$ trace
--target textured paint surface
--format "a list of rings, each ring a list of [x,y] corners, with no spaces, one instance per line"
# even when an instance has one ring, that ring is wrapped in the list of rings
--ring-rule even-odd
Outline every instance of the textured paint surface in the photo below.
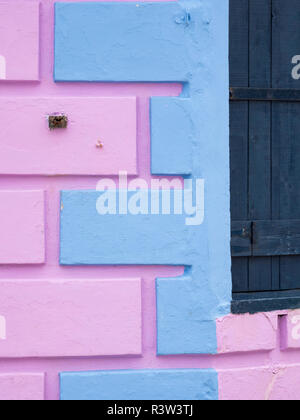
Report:
[[[44,374],[40,373],[13,373],[9,374],[0,374],[0,400],[3,401],[40,401],[44,400],[44,380],[45,382]]]
[[[61,399],[66,400],[162,400],[168,400],[172,399],[185,400],[216,400],[218,397],[218,386],[217,373],[212,370],[197,369],[193,370],[164,370],[124,371],[90,372],[61,373]]]
[[[220,400],[265,400],[300,400],[300,389],[299,385],[300,365],[282,365],[284,366],[264,367],[247,369],[238,369],[219,372],[219,380]]]
[[[141,288],[140,279],[86,280],[55,280],[44,281],[30,280],[2,280],[0,284],[0,314],[6,318],[6,339],[0,343],[0,357],[50,357],[83,356],[118,355],[137,355],[141,353]]]
[[[185,81],[189,78],[190,67],[189,46],[191,33],[188,29],[190,16],[186,6],[197,7],[199,2],[190,0],[184,4],[176,2],[142,3],[131,2],[121,4],[93,2],[70,3],[60,2],[56,4],[55,11],[55,81],[129,81],[134,82],[141,81],[172,82]]]
[[[0,191],[0,264],[42,264],[45,260],[45,238],[44,234],[45,226],[44,203],[45,200],[44,191]]]
[[[190,118],[192,110],[192,104],[190,99],[179,98],[170,100],[170,98],[151,98],[151,170],[152,174],[165,175],[191,175],[193,171],[192,158],[193,123]]]
[[[0,80],[17,81],[39,81],[39,2],[35,1],[23,2],[18,2],[17,7],[10,1],[4,2],[0,1],[0,8]]]
[[[185,225],[185,215],[98,215],[96,208],[97,200],[100,196],[100,192],[90,191],[66,191],[62,193],[61,209],[61,263],[67,265],[84,265],[131,264],[184,265],[189,266],[194,264],[195,258],[192,251],[198,242],[198,238],[205,240],[206,230],[203,226],[191,227]],[[215,353],[217,345],[214,309],[218,303],[216,296],[211,296],[206,290],[206,281],[202,277],[198,277],[196,285],[190,275],[195,275],[194,266],[191,270],[187,269],[184,277],[160,280],[157,285],[158,312],[157,317],[159,335],[158,340],[158,350],[159,354],[204,353]],[[205,262],[206,254],[197,249],[196,257]],[[225,286],[219,288],[219,295],[226,294]],[[117,237],[112,235],[114,231],[118,233]],[[225,309],[216,307],[221,312]],[[130,201],[130,192],[127,197]]]
[[[194,184],[199,177],[205,179],[205,219],[201,229],[194,228],[195,241],[190,243],[190,250],[193,261],[184,278],[170,279],[157,278],[158,354],[213,353],[217,351],[215,319],[230,312],[229,308],[231,297],[229,196],[228,103],[228,68],[227,64],[228,50],[228,2],[210,1],[206,0],[200,3],[195,1],[181,2],[185,12],[175,19],[176,24],[185,26],[186,48],[184,59],[189,68],[188,77],[180,80],[185,83],[182,96],[190,98],[189,109],[184,101],[180,107],[186,112],[185,119],[191,125],[186,130],[187,147],[192,144],[192,168],[191,177]],[[169,147],[164,136],[168,133],[171,141],[173,130],[173,112],[164,118],[156,120],[157,142],[161,142],[161,155],[164,156]],[[162,161],[157,151],[152,156],[152,167],[157,161],[158,171],[162,166]],[[161,110],[161,102],[155,99],[151,104],[152,115],[156,114],[156,105]],[[171,109],[179,103],[172,98],[168,98]],[[222,73],[218,72],[220,60],[224,64]],[[186,157],[183,153],[181,165],[186,165]]]
[[[72,265],[121,264],[192,265],[195,261],[191,252],[192,244],[197,244],[197,238],[205,238],[206,231],[200,226],[195,227],[185,226],[185,215],[110,215],[100,216],[96,210],[96,202],[101,193],[93,191],[71,191],[62,193],[61,212],[61,264]],[[188,353],[216,353],[216,342],[215,319],[213,314],[212,299],[205,291],[205,281],[199,278],[196,286],[190,277],[187,269],[187,274],[179,280],[175,278],[161,281],[157,286],[157,291],[159,308],[157,316],[159,334],[158,341],[158,352],[162,354],[170,352],[175,354]],[[117,232],[118,236],[112,235],[113,230]],[[196,255],[200,258],[202,254],[199,251]],[[161,325],[164,325],[164,330],[160,331]],[[130,201],[130,192],[127,197]]]
[[[185,215],[155,215],[129,214],[125,215],[113,214],[100,215],[96,210],[97,202],[103,192],[91,191],[63,191],[61,197],[61,264],[68,265],[111,265],[115,264],[122,265],[136,264],[145,265],[189,265],[193,262],[190,251],[190,244],[194,239],[194,230],[185,225]],[[149,204],[151,201],[150,193],[144,190]],[[133,197],[134,193],[128,192],[128,202]],[[115,198],[118,204],[120,195],[118,190]],[[174,200],[172,191],[170,200]],[[159,192],[160,200],[163,192]]]
[[[278,315],[275,313],[266,314],[260,313],[253,315],[248,314],[242,315],[229,315],[217,320],[218,353],[223,353],[246,352],[253,351],[272,350],[276,348],[277,341]],[[244,333],[240,334],[242,330]]]
[[[156,301],[155,278],[170,278],[166,296],[174,289],[174,304],[172,310],[177,310],[178,295],[173,280],[183,274],[183,267],[173,266],[59,266],[59,234],[60,190],[80,190],[95,189],[98,178],[90,176],[47,177],[41,176],[0,176],[1,190],[45,190],[47,199],[45,208],[46,218],[46,264],[36,265],[2,265],[0,271],[0,282],[33,280],[47,285],[49,280],[79,282],[94,280],[97,284],[104,281],[113,285],[130,278],[142,278],[142,358],[140,354],[124,357],[103,356],[99,357],[62,357],[51,358],[37,357],[0,359],[0,375],[24,375],[17,372],[45,372],[45,399],[59,399],[59,372],[125,370],[143,371],[148,368],[155,371],[180,369],[201,371],[212,368],[219,373],[219,390],[221,399],[263,399],[267,397],[280,400],[291,397],[298,399],[300,354],[298,348],[288,349],[283,345],[290,339],[285,323],[285,318],[289,311],[272,313],[269,328],[266,321],[270,314],[260,314],[257,320],[247,316],[242,320],[236,316],[222,317],[217,323],[217,334],[219,351],[226,350],[226,354],[204,355],[156,356]],[[16,82],[1,83],[1,97],[10,98],[15,102],[19,98],[67,98],[132,97],[137,97],[138,175],[150,181],[150,138],[149,97],[172,97],[180,95],[181,88],[180,84],[148,83],[57,83],[53,83],[53,56],[54,0],[43,0],[41,7],[41,38],[43,46],[40,56],[41,68],[41,83]],[[226,241],[223,236],[224,210],[214,201],[214,197],[224,194],[215,185],[211,177],[222,177],[222,173],[216,174],[229,157],[226,148],[228,140],[218,124],[218,105],[221,95],[217,87],[219,77],[227,77],[223,73],[227,60],[223,44],[221,48],[210,44],[213,35],[201,35],[200,39],[207,51],[200,52],[204,64],[212,53],[219,57],[213,72],[207,71],[201,82],[205,113],[196,111],[202,127],[196,137],[201,140],[201,151],[192,153],[192,158],[201,161],[201,171],[205,172],[209,209],[210,252],[209,257],[216,284],[222,285],[224,273],[223,266],[216,257]],[[214,9],[214,19],[222,19],[221,28],[228,19],[221,6],[227,4],[226,0],[198,2],[202,5],[202,19],[206,28],[211,28],[211,16]],[[172,130],[172,125],[168,124],[166,111],[164,120],[158,118],[160,126],[154,133],[157,143],[161,141],[164,146],[161,151],[162,157],[170,144],[166,140],[168,130]],[[159,164],[158,173],[184,173],[186,159],[166,161],[166,170],[162,161],[156,159]],[[5,387],[0,387],[0,397],[4,399],[21,399],[18,387],[14,384],[9,388],[6,381]],[[0,348],[7,341],[2,339],[10,331],[0,305]],[[188,149],[182,149],[181,138],[178,131],[174,145],[180,153],[187,152],[184,156],[188,156]],[[26,381],[26,387],[22,385],[22,396],[25,392],[29,399],[33,398],[31,385]],[[208,110],[214,104],[216,108],[213,121],[207,120]],[[190,93],[186,82],[181,100],[189,100]],[[216,85],[214,90],[207,94],[205,89],[210,82]],[[286,372],[282,377],[276,374],[278,367]],[[163,383],[172,391],[171,381],[166,379]],[[196,338],[201,336],[195,317]],[[3,68],[0,50],[0,75]],[[177,335],[171,323],[170,333]],[[213,331],[212,337],[215,347],[216,335]],[[42,398],[44,394],[40,391],[34,393]],[[16,8],[17,0],[9,0]],[[32,116],[32,131],[36,121]],[[276,335],[276,347],[271,347]],[[195,308],[199,297],[195,294]],[[157,172],[152,162],[152,173]],[[155,115],[151,109],[153,125]],[[190,124],[185,119],[187,131]],[[200,241],[198,245],[201,249],[204,243]],[[159,140],[159,132],[165,133]],[[182,282],[182,286],[187,286],[189,282]],[[22,349],[22,341],[16,346]],[[151,73],[151,59],[148,66]],[[185,300],[188,308],[190,300]],[[193,291],[192,283],[189,293]],[[173,392],[171,398],[177,397]],[[37,120],[41,117],[38,111]],[[183,394],[180,390],[180,400]],[[88,387],[84,392],[89,393]]]
[[[121,170],[125,170],[131,175],[136,174],[136,98],[66,98],[62,97],[50,98],[20,98],[14,99],[1,97],[0,102],[0,113],[5,123],[0,126],[1,143],[0,148],[0,173],[9,174],[80,175],[112,175],[117,174]],[[47,116],[55,114],[65,114],[68,118],[68,127],[64,129],[58,129],[50,130]],[[97,147],[98,142],[102,142],[103,148]]]
[[[186,83],[183,95],[190,99],[156,99],[151,102],[152,140],[152,166],[156,174],[191,174],[194,186],[197,178],[204,178],[208,183],[205,199],[205,220],[203,226],[179,227],[178,218],[155,216],[140,217],[120,216],[106,217],[98,220],[90,193],[76,193],[71,193],[73,201],[68,203],[69,214],[62,213],[62,263],[72,264],[185,264],[186,276],[171,280],[157,279],[157,310],[158,354],[213,353],[217,352],[216,327],[215,322],[216,318],[229,312],[231,287],[230,264],[228,122],[227,40],[228,30],[227,20],[228,2],[205,1],[201,4],[192,1],[176,3],[119,4],[57,4],[56,11],[55,75],[58,81],[179,81]],[[123,233],[123,241],[108,235],[112,225]],[[104,30],[109,40],[107,44],[99,43]],[[220,60],[225,64],[221,76],[217,71]],[[80,226],[74,227],[79,211],[81,215]],[[78,27],[82,28],[85,37],[78,37]],[[174,133],[174,151],[169,154]],[[213,141],[219,138],[217,154]],[[137,240],[138,235],[143,237],[143,247]],[[148,56],[152,58],[152,68],[148,66]],[[105,251],[101,246],[104,231]],[[133,25],[137,20],[140,24],[132,31]],[[63,53],[62,44],[67,47],[68,53]],[[222,99],[217,102],[212,99],[215,95]],[[218,171],[213,171],[213,165],[217,165]],[[203,17],[204,9],[207,15],[205,21]],[[180,230],[184,229],[185,241]],[[219,211],[224,215],[221,222]],[[207,20],[211,24],[207,31]],[[186,139],[185,147],[180,144]],[[78,235],[83,232],[83,239]],[[204,61],[199,63],[200,56]]]

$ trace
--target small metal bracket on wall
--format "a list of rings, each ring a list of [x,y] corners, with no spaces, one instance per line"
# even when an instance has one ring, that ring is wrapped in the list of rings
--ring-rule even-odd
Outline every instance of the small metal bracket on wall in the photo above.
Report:
[[[48,118],[49,125],[49,129],[51,130],[58,129],[63,129],[67,128],[68,124],[68,117],[64,115],[50,115]]]

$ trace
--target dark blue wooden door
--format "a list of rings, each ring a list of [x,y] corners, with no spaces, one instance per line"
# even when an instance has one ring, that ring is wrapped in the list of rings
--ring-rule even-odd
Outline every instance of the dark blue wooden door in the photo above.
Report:
[[[300,306],[300,65],[300,0],[230,0],[230,53],[231,117],[230,123],[231,135],[230,143],[231,153],[231,194],[232,240],[233,312],[250,312],[288,308]]]

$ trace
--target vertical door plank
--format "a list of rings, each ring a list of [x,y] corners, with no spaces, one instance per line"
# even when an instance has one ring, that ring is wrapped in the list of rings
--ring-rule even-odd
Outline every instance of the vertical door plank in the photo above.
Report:
[[[259,102],[251,101],[249,104],[249,220],[269,220],[271,217],[271,158],[270,154],[271,134],[271,104],[268,102]],[[249,4],[249,78],[251,87],[260,88],[267,88],[271,86],[271,0],[251,0]],[[252,257],[249,261],[249,291],[267,291],[272,289],[272,259],[269,257]]]
[[[233,221],[247,220],[248,216],[248,102],[231,102],[230,107],[230,154],[231,176],[231,216]],[[249,39],[248,34],[249,30],[248,25],[249,20],[248,5],[248,0],[230,0],[230,86],[247,87],[249,83],[248,74],[249,63],[248,52]],[[248,257],[232,258],[233,292],[239,292],[248,291]]]

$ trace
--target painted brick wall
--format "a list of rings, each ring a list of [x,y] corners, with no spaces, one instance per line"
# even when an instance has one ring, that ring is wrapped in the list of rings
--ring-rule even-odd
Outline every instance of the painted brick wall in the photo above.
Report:
[[[4,40],[0,54],[0,215],[0,399],[264,399],[300,399],[299,375],[300,363],[300,311],[234,316],[229,314],[231,286],[230,269],[228,93],[228,0],[190,0],[150,5],[141,3],[57,2],[54,23],[55,1],[11,0],[0,2],[0,38]],[[138,177],[146,181],[164,176],[205,180],[205,219],[198,227],[185,227],[181,217],[101,217],[96,212],[97,184],[103,175],[116,182],[119,171],[127,171],[130,182]],[[47,116],[54,113],[68,115],[68,129],[49,130]]]

